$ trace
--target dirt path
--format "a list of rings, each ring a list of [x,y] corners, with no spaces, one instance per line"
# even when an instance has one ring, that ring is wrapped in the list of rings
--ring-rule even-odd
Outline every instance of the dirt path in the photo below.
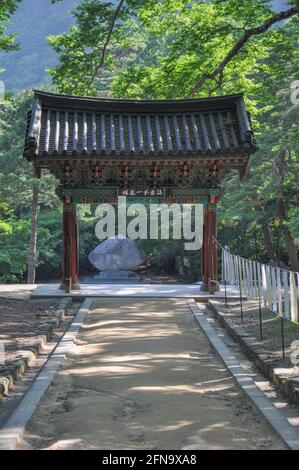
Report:
[[[50,449],[244,449],[284,449],[283,445],[239,391],[220,360],[213,352],[205,336],[199,329],[185,301],[177,299],[102,299],[94,304],[94,308],[85,321],[75,346],[31,420],[21,448]]]

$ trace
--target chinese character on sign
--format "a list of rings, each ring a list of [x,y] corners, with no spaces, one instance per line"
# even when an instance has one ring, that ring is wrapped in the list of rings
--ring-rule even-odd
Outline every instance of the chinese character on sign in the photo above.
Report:
[[[132,189],[126,189],[121,191],[121,195],[124,196],[163,196],[163,190],[161,189],[153,188],[151,189],[136,189],[138,190]]]

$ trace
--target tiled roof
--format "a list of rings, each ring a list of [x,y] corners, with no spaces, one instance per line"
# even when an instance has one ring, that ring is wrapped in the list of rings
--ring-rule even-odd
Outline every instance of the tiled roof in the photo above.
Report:
[[[242,95],[234,95],[194,100],[162,101],[144,101],[114,100],[58,95],[36,91],[32,110],[29,114],[25,150],[25,156],[30,159],[37,155],[101,155],[105,156],[172,155],[196,155],[216,153],[224,154],[253,153],[256,149],[252,128]]]

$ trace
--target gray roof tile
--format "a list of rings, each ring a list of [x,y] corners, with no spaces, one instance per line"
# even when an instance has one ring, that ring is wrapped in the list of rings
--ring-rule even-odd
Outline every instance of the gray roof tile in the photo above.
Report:
[[[32,110],[29,116],[25,150],[25,156],[64,154],[74,155],[78,154],[121,155],[157,154],[162,155],[221,153],[225,154],[242,152],[253,153],[256,148],[249,116],[245,108],[243,95],[234,95],[204,99],[175,101],[139,101],[115,100],[75,97],[36,92]]]

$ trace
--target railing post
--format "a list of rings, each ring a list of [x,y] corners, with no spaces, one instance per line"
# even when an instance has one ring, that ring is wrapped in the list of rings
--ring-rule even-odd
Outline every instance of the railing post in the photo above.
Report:
[[[238,268],[239,286],[239,292],[240,304],[240,308],[241,320],[242,324],[244,323],[243,308],[243,299],[241,279],[241,261],[239,257],[238,258]]]
[[[284,319],[281,315],[281,331],[282,347],[282,352],[283,358],[285,361],[285,346],[284,329]]]
[[[255,263],[256,267],[256,277],[258,297],[259,309],[259,314],[260,332],[260,340],[263,341],[263,323],[262,314],[261,299],[261,295],[260,278],[259,267],[258,262]]]

